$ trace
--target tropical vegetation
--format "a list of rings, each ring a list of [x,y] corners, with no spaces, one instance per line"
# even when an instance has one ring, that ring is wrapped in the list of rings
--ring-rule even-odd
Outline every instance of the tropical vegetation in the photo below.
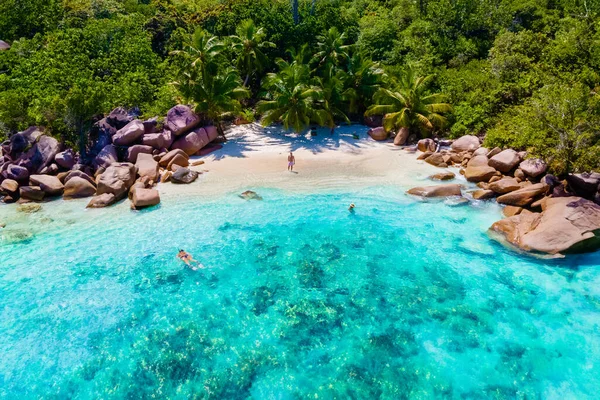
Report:
[[[163,115],[177,102],[191,103],[206,119],[215,121],[222,131],[222,122],[239,115],[259,118],[263,124],[279,123],[298,132],[315,124],[333,128],[349,121],[362,122],[364,117],[382,117],[386,128],[393,133],[403,126],[416,135],[459,136],[465,134],[485,135],[487,146],[511,146],[548,159],[556,173],[600,167],[600,95],[600,3],[583,0],[493,0],[489,1],[463,0],[111,0],[78,1],[66,0],[7,0],[0,3],[0,39],[10,44],[12,49],[0,52],[0,140],[31,125],[45,125],[50,133],[71,144],[85,143],[92,123],[118,105],[133,109],[143,116]]]

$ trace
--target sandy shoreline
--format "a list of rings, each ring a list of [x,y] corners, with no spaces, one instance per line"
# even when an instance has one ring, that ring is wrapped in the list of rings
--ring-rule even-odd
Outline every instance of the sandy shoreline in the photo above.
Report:
[[[197,182],[191,185],[176,185],[169,183],[159,185],[158,189],[163,197],[183,195],[192,196],[216,196],[225,193],[262,187],[277,188],[292,192],[352,189],[378,185],[394,185],[404,188],[428,183],[427,177],[440,170],[422,161],[415,160],[417,156],[387,142],[377,142],[368,137],[366,126],[349,126],[338,128],[332,137],[327,130],[319,131],[317,137],[278,134],[276,130],[263,130],[258,124],[232,128],[227,134],[229,140],[222,149],[201,158],[206,164],[191,168],[203,173]],[[296,163],[294,174],[287,171],[287,156],[290,150],[294,152]],[[353,139],[353,133],[357,133],[361,139]],[[457,174],[462,183],[462,176]]]

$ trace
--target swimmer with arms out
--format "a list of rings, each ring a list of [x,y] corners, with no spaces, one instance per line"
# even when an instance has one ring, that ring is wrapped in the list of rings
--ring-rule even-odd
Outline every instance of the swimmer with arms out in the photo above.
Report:
[[[200,262],[196,260],[188,253],[182,249],[180,249],[178,255],[176,256],[180,259],[188,266],[193,270],[197,270],[198,268],[202,268],[201,269],[205,268]]]

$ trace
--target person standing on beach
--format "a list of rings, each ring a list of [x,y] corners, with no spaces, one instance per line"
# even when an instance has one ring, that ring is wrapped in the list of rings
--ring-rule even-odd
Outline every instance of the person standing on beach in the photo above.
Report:
[[[293,171],[293,168],[295,164],[295,158],[292,152],[290,152],[288,156],[288,169],[289,171]]]

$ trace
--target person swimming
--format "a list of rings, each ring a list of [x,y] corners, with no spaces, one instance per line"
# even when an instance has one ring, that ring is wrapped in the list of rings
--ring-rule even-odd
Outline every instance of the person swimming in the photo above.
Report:
[[[182,249],[180,249],[178,255],[176,256],[180,259],[188,266],[193,270],[197,270],[198,268],[202,268],[201,269],[205,268],[200,262],[196,260],[188,253]]]
[[[355,204],[353,203],[351,203],[348,209],[348,211],[353,212],[351,213],[355,212]]]

